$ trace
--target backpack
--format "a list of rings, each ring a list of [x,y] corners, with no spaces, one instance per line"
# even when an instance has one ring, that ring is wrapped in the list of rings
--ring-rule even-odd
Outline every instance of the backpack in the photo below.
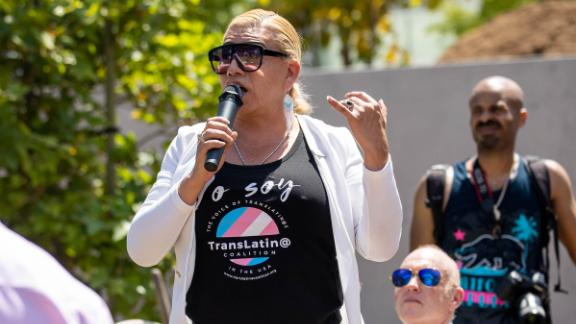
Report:
[[[567,292],[561,288],[560,267],[559,242],[556,216],[555,216],[550,196],[550,180],[548,170],[543,159],[533,156],[527,156],[522,159],[526,162],[531,184],[531,188],[535,191],[542,208],[542,219],[540,229],[540,236],[543,240],[543,247],[546,257],[546,265],[548,268],[549,260],[548,245],[550,237],[549,233],[552,231],[554,238],[554,246],[557,268],[557,282],[554,288],[555,292]],[[433,235],[437,245],[444,240],[444,228],[443,220],[444,212],[443,208],[446,174],[450,165],[441,164],[433,166],[429,169],[426,177],[427,199],[426,204],[432,211],[434,228]]]

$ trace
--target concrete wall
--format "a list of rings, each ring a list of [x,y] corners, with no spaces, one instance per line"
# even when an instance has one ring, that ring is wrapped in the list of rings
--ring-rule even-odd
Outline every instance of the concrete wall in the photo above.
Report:
[[[471,88],[479,80],[490,75],[503,75],[516,79],[525,91],[529,116],[527,126],[519,132],[518,151],[524,154],[532,154],[557,160],[566,168],[574,183],[576,183],[576,80],[576,59],[551,61],[529,61],[501,64],[454,66],[427,68],[384,70],[368,72],[353,72],[327,73],[304,68],[303,82],[315,108],[314,116],[335,125],[344,125],[344,120],[325,103],[326,94],[340,99],[347,90],[364,90],[376,97],[383,97],[389,109],[389,132],[396,177],[404,208],[403,236],[400,249],[395,258],[385,263],[374,263],[360,259],[361,279],[363,283],[363,310],[367,324],[388,323],[398,323],[393,306],[393,287],[388,281],[388,274],[398,266],[408,250],[409,227],[411,223],[413,193],[420,178],[430,165],[438,163],[449,163],[474,155],[475,149],[468,125],[469,117],[467,103]],[[562,246],[561,256],[563,284],[570,291],[569,295],[552,293],[552,309],[556,324],[575,323],[576,313],[576,268]],[[134,130],[139,139],[159,129],[131,121],[129,107],[124,107],[118,112],[123,131]],[[161,137],[149,142],[145,147],[161,148],[161,144],[167,137]],[[555,282],[555,261],[552,257],[552,282]]]
[[[320,71],[305,71],[303,82],[315,108],[314,116],[336,125],[344,125],[344,120],[325,103],[326,94],[341,98],[347,90],[364,90],[376,97],[383,97],[389,109],[389,133],[396,176],[404,208],[403,236],[400,249],[396,257],[385,263],[377,263],[361,260],[360,264],[363,287],[363,310],[367,324],[386,323],[398,323],[393,307],[393,287],[388,281],[388,274],[398,266],[408,250],[409,227],[411,223],[413,193],[420,178],[429,166],[436,163],[445,163],[463,159],[474,154],[475,148],[468,125],[469,116],[467,103],[471,88],[479,80],[490,75],[503,75],[515,79],[524,88],[529,117],[526,127],[520,131],[517,145],[519,153],[536,155],[557,160],[566,168],[572,179],[576,184],[576,83],[576,60],[560,60],[556,61],[530,61],[501,64],[456,66],[430,68],[386,70],[369,72],[324,73]],[[552,307],[555,323],[574,323],[576,312],[576,268],[562,246],[562,275],[564,286],[570,291],[569,295],[552,293]],[[551,261],[554,274],[555,261]]]

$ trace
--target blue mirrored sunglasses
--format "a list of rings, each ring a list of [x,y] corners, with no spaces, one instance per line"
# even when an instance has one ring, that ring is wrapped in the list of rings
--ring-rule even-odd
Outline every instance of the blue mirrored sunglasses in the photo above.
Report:
[[[428,268],[423,268],[417,272],[419,280],[425,285],[431,287],[438,285],[441,280],[441,274],[439,270]],[[394,271],[391,276],[391,280],[395,287],[402,287],[408,284],[414,274],[414,272],[410,269],[401,268]]]

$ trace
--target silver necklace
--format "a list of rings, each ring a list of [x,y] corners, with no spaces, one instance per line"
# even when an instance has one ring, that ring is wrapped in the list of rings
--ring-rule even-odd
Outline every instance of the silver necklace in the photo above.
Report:
[[[265,163],[269,158],[273,156],[273,155],[282,145],[282,144],[286,142],[290,135],[292,128],[287,132],[287,133],[285,137],[281,140],[269,154],[267,154],[265,158],[259,163],[260,165]],[[236,153],[242,164],[242,166],[246,166],[247,164],[236,142],[236,140],[233,144],[233,147]]]
[[[506,193],[507,188],[510,181],[510,179],[508,179],[505,183],[502,189],[498,199],[496,203],[495,203],[493,207],[493,211],[495,218],[496,221],[499,222],[501,218],[501,213],[499,209],[500,204],[501,204],[504,197]]]
[[[493,209],[494,215],[497,222],[499,222],[501,218],[501,213],[499,209],[500,204],[501,204],[504,197],[505,196],[508,185],[512,178],[516,176],[518,165],[518,157],[515,153],[512,166],[509,172],[508,178],[503,187],[496,203],[494,204]]]

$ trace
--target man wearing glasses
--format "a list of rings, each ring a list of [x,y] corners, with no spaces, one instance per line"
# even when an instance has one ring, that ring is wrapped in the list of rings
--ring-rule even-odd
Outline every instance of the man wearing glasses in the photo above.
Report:
[[[474,324],[551,323],[549,295],[547,285],[549,274],[549,240],[553,239],[554,252],[558,257],[559,241],[565,246],[573,262],[576,263],[576,204],[569,175],[563,166],[554,160],[529,158],[516,153],[516,141],[519,130],[527,124],[529,114],[524,102],[524,92],[518,83],[508,77],[490,76],[474,85],[469,101],[469,122],[477,154],[451,165],[434,166],[420,182],[415,197],[410,243],[411,249],[423,244],[436,244],[454,258],[460,267],[461,283],[465,293],[465,300],[458,312],[457,323]],[[554,291],[561,291],[560,277]]]
[[[429,323],[440,324],[451,323],[454,317],[454,313],[463,300],[464,292],[459,283],[460,277],[457,265],[445,252],[433,245],[425,245],[411,252],[403,261],[400,268],[392,273],[391,280],[395,287],[395,305],[397,314],[401,321],[406,324],[418,323],[423,324]]]

